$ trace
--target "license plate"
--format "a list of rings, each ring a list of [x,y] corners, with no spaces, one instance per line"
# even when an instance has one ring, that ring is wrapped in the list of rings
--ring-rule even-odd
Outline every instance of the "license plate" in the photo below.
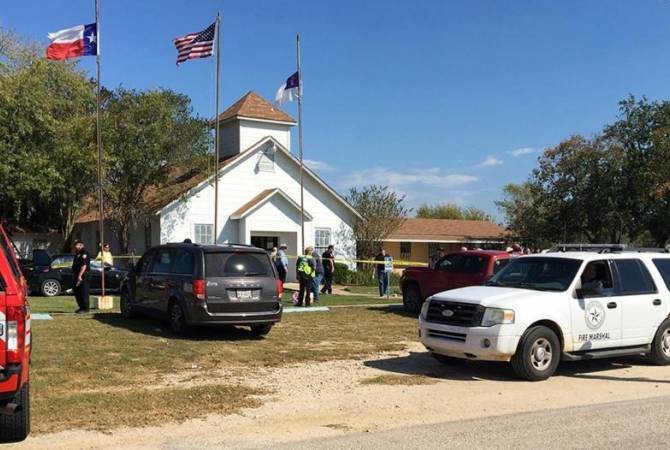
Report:
[[[253,298],[251,290],[237,290],[237,299],[240,300],[249,300]]]

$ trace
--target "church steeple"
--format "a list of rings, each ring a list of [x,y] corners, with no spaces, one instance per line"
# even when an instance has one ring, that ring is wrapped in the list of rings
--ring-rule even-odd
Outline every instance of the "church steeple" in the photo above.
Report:
[[[220,155],[222,159],[241,153],[252,145],[265,137],[270,136],[274,137],[277,141],[290,150],[290,128],[296,124],[295,120],[281,109],[277,108],[254,92],[250,91],[219,115],[220,133]]]

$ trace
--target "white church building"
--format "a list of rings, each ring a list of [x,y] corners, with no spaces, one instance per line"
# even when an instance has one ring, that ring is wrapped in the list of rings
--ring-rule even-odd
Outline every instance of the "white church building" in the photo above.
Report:
[[[136,227],[131,233],[129,246],[137,255],[154,245],[191,239],[195,243],[237,243],[250,244],[269,250],[283,243],[287,244],[289,254],[295,254],[310,244],[322,252],[329,243],[335,245],[338,254],[347,257],[355,256],[355,242],[351,231],[355,223],[362,219],[361,215],[315,173],[305,165],[303,170],[305,243],[301,238],[300,183],[300,161],[290,150],[290,131],[297,121],[253,92],[249,92],[219,116],[220,136],[220,152],[218,198],[218,230],[214,230],[214,169],[210,170],[211,174],[189,173],[178,175],[165,187],[151,192],[147,200],[155,209],[155,214],[148,224]],[[78,218],[75,235],[83,240],[88,248],[94,249],[99,241],[96,212]],[[119,249],[111,229],[106,225],[105,239],[117,253]],[[290,279],[295,277],[291,263]]]

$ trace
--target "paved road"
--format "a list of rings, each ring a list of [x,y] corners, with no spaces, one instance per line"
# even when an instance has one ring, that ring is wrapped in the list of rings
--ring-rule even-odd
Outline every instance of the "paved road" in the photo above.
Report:
[[[654,448],[668,448],[670,437],[670,397],[658,397],[651,399],[620,402],[508,415],[414,427],[400,428],[383,432],[346,435],[342,437],[312,440],[272,447],[276,449],[392,449],[499,448],[522,449],[611,448],[633,449]]]

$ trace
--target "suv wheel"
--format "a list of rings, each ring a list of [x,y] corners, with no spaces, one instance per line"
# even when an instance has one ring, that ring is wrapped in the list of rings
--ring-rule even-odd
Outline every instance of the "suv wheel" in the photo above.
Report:
[[[651,348],[651,352],[649,356],[652,362],[659,365],[670,365],[670,319],[666,319],[659,327],[652,342]]]
[[[251,328],[251,333],[256,336],[265,336],[271,331],[273,324],[260,324],[258,325],[253,325],[249,328]]]
[[[554,374],[558,365],[560,358],[560,344],[557,336],[552,330],[544,326],[537,326],[527,330],[521,338],[515,354],[511,360],[512,367],[515,373],[520,377],[530,381],[538,381],[547,379]]]
[[[128,319],[133,318],[135,315],[131,305],[128,291],[124,290],[121,294],[120,305],[120,311],[123,318]]]
[[[61,285],[59,281],[54,279],[47,279],[42,282],[41,288],[41,292],[43,296],[49,297],[53,297],[59,295],[61,291]]]
[[[0,415],[0,442],[17,442],[25,440],[30,431],[30,413],[29,390],[29,384],[27,381],[16,395],[14,402],[17,406],[16,412],[8,415]]]
[[[422,301],[419,289],[417,285],[412,283],[406,286],[403,290],[403,305],[406,312],[413,313],[418,313],[420,310]]]
[[[172,332],[179,335],[182,335],[186,333],[188,327],[186,321],[183,309],[180,304],[176,301],[171,301],[169,311],[170,325]]]

